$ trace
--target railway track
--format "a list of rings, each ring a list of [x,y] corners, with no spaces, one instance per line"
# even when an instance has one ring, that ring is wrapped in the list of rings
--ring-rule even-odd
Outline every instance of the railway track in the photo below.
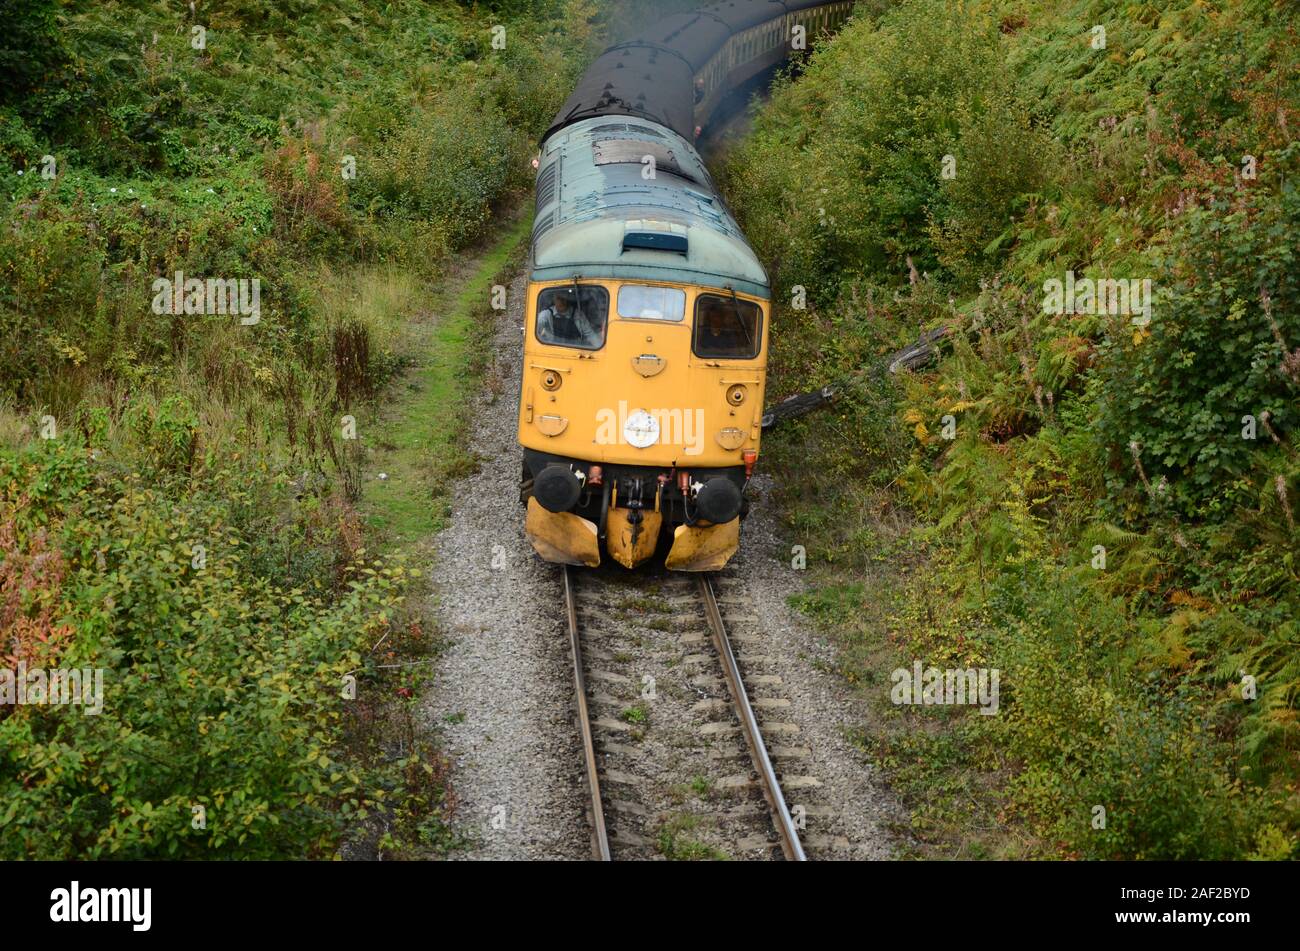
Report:
[[[756,674],[748,688],[713,578],[703,575],[564,569],[563,584],[588,795],[593,854],[596,859],[727,858],[805,860],[799,829],[807,822],[808,806],[788,804],[781,783],[781,767],[794,768],[793,782],[804,791],[817,781],[797,773],[808,752],[792,744],[768,749],[760,717],[767,711],[778,716],[789,701],[769,695],[781,678]],[[797,726],[774,719],[767,726],[785,739],[797,733]],[[743,659],[745,666],[761,668],[766,658],[756,654]]]

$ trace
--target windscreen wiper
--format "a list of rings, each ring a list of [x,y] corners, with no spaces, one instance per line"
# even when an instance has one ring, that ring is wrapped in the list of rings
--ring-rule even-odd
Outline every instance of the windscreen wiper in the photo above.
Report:
[[[751,351],[755,350],[754,342],[750,336],[746,325],[740,313],[739,304],[738,299],[733,287],[729,287],[733,308],[733,313],[745,336],[748,347]]]

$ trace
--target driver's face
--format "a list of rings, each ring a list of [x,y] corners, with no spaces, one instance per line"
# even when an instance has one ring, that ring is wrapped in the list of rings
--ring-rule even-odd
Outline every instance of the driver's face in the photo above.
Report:
[[[557,295],[555,302],[556,309],[563,313],[568,311],[570,305],[567,297],[561,295]]]

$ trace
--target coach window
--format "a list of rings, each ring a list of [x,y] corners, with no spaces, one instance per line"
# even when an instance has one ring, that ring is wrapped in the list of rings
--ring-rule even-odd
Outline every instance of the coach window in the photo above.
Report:
[[[590,350],[600,349],[605,341],[608,311],[608,293],[603,287],[588,285],[569,285],[544,289],[539,293],[537,305],[536,336],[539,343]]]
[[[757,304],[736,297],[704,294],[698,297],[696,304],[693,350],[696,355],[703,358],[750,359],[758,356],[761,339],[761,310]]]
[[[622,318],[658,320],[680,322],[684,319],[686,293],[679,288],[630,284],[621,286],[618,292],[617,301],[617,313]]]

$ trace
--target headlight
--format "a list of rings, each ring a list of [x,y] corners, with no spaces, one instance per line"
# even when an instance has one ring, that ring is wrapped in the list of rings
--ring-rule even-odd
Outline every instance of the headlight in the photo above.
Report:
[[[625,424],[623,433],[627,443],[637,448],[645,448],[654,444],[658,441],[660,433],[659,419],[643,410],[636,410],[630,414]]]

